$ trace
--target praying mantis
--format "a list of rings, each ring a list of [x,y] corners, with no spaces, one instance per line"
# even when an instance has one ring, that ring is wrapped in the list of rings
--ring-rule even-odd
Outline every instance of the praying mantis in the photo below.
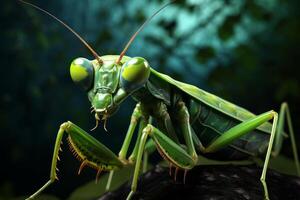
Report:
[[[132,97],[137,103],[133,111],[127,133],[118,156],[108,148],[74,123],[69,121],[62,123],[58,131],[54,148],[50,173],[50,179],[27,199],[34,199],[57,179],[57,165],[60,147],[64,135],[68,135],[67,139],[73,153],[81,162],[79,173],[85,165],[97,169],[97,178],[102,171],[110,171],[109,183],[113,177],[113,172],[127,165],[135,165],[131,187],[127,200],[132,199],[137,188],[142,163],[147,163],[147,156],[157,149],[164,160],[168,162],[171,168],[175,167],[175,177],[179,169],[184,171],[184,183],[187,171],[198,165],[198,155],[221,160],[242,160],[256,158],[264,158],[264,162],[260,181],[264,190],[263,198],[269,199],[266,177],[270,156],[277,156],[280,152],[284,138],[290,136],[297,172],[300,176],[300,168],[295,139],[288,104],[282,103],[279,113],[273,110],[257,115],[247,110],[199,88],[176,80],[151,68],[149,62],[141,57],[131,57],[124,55],[137,35],[152,18],[172,2],[165,5],[156,12],[136,31],[120,54],[100,56],[92,49],[88,43],[66,24],[48,12],[30,3],[21,1],[49,15],[70,30],[92,53],[95,59],[77,58],[71,63],[70,70],[71,79],[86,91],[92,110],[95,114],[96,129],[100,120],[106,122],[118,109],[127,97]],[[128,151],[134,132],[137,132],[137,138],[132,153],[128,157]],[[283,130],[286,122],[288,126],[288,134]]]

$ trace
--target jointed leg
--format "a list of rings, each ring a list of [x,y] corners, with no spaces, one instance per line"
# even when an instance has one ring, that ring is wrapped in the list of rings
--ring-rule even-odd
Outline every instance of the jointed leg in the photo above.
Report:
[[[145,146],[143,158],[143,163],[142,172],[145,173],[148,169],[148,156],[152,154],[156,149],[156,146],[153,140],[151,139],[150,139],[146,142]]]
[[[131,187],[131,191],[128,196],[127,199],[128,200],[130,200],[133,194],[136,190],[138,177],[139,176],[141,161],[142,163],[142,157],[146,141],[149,133],[148,128],[145,128],[142,133],[141,138],[139,144],[137,156],[135,167],[134,174]]]
[[[194,145],[193,138],[193,132],[192,128],[190,124],[190,116],[187,107],[186,107],[184,102],[180,100],[177,104],[176,108],[177,112],[176,111],[175,116],[178,122],[180,130],[182,133],[184,137],[185,143],[187,147],[187,151],[190,156],[191,156],[196,160],[198,156],[197,155]]]
[[[126,160],[127,153],[131,140],[137,124],[142,116],[141,106],[140,103],[138,103],[135,108],[132,114],[130,124],[125,138],[123,144],[119,153],[119,158],[125,160]],[[142,129],[145,127],[140,127],[142,126],[140,124],[139,130],[142,128]]]
[[[61,125],[57,135],[53,155],[50,173],[50,180],[36,192],[27,199],[33,199],[36,197],[52,183],[57,179],[56,169],[59,151],[61,142],[64,132],[68,133],[69,137],[68,138],[71,147],[76,155],[82,162],[80,169],[82,169],[83,166],[88,165],[98,170],[97,175],[103,170],[111,170],[122,167],[123,164],[114,153],[82,129],[71,122],[66,122]]]
[[[50,179],[46,182],[44,186],[41,187],[41,188],[28,198],[29,199],[33,199],[36,197],[43,191],[52,183],[57,179],[56,168],[57,164],[57,160],[60,158],[58,156],[60,147],[63,134],[65,130],[66,125],[65,123],[61,125],[57,135],[55,144],[54,149],[51,166],[50,175]]]
[[[268,167],[269,162],[271,153],[272,151],[272,147],[274,140],[276,132],[276,128],[278,119],[278,115],[275,111],[273,114],[273,122],[272,129],[270,137],[269,144],[266,155],[264,163],[263,169],[260,180],[261,180],[262,183],[264,188],[265,196],[266,199],[269,199],[268,191],[267,186],[265,179],[266,179],[266,174]]]
[[[179,141],[176,135],[175,130],[172,124],[171,118],[168,112],[167,107],[164,103],[160,102],[155,105],[156,117],[157,122],[161,124],[164,128],[165,133],[167,134],[169,138],[173,140],[175,143],[179,144]],[[129,161],[134,162],[135,162],[138,153],[140,140],[142,135],[142,131],[146,126],[148,124],[152,124],[153,119],[150,115],[149,119],[145,120],[142,116],[140,123],[139,131],[136,144],[132,153],[129,158]],[[147,167],[148,157],[151,153],[155,151],[155,145],[152,140],[149,140],[145,147],[144,153],[143,166],[143,172],[145,172]]]
[[[287,103],[282,103],[281,108],[279,113],[279,117],[278,121],[277,130],[274,143],[274,148],[272,154],[273,156],[277,156],[278,155],[280,151],[282,146],[282,142],[284,138],[284,136],[287,136],[284,133],[284,129],[285,119],[286,119],[288,127],[289,134],[291,142],[294,157],[297,173],[299,177],[300,175],[300,170],[299,161],[295,139],[294,132],[293,130],[291,117],[288,105]]]
[[[142,121],[144,120],[140,120],[143,116],[142,114],[141,107],[140,103],[138,103],[135,108],[131,116],[130,124],[124,140],[123,144],[119,153],[119,159],[123,161],[124,162],[128,162],[127,159],[127,155],[128,149],[132,139],[133,134],[139,121],[140,121],[139,129],[139,133],[146,125],[145,122]],[[114,172],[115,171],[110,171],[108,179],[106,186],[106,190],[107,192],[110,188]],[[144,123],[145,125],[143,125]]]
[[[273,119],[273,124],[272,128],[268,147],[264,163],[262,174],[260,179],[263,185],[266,199],[270,199],[269,198],[266,182],[265,181],[266,173],[268,166],[269,161],[276,132],[276,128],[278,119],[278,114],[274,111],[270,111],[265,113],[264,113],[253,118],[247,121],[245,121],[238,125],[230,129],[223,134],[218,138],[211,144],[208,147],[203,150],[204,153],[214,152],[228,145],[234,140],[250,132],[255,129],[262,124],[272,119]]]
[[[148,119],[142,118],[140,121],[138,132],[138,133],[135,145],[133,150],[130,156],[129,157],[129,161],[132,163],[134,163],[136,159],[139,147],[139,144],[142,136],[142,132],[144,128],[145,128],[148,123]]]
[[[156,128],[149,124],[148,124],[144,130],[143,131],[139,146],[134,173],[134,175],[131,187],[131,191],[127,198],[127,200],[131,199],[132,196],[136,190],[139,175],[142,161],[142,156],[145,148],[145,144],[147,140],[148,136],[149,136],[154,140],[158,150],[162,154],[164,158],[170,162],[171,162],[176,166],[183,169],[191,169],[196,164],[196,160],[195,160],[179,145],[166,136],[166,135]]]

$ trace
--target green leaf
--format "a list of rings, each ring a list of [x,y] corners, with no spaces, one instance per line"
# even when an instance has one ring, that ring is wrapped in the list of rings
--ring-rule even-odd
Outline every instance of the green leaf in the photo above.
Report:
[[[98,184],[95,184],[95,181],[88,182],[88,183],[78,188],[74,191],[71,194],[68,199],[69,200],[79,200],[77,199],[83,200],[87,200],[94,199],[99,197],[106,192],[105,189],[109,174],[110,173],[105,174],[99,178]],[[110,190],[113,190],[117,188],[131,178],[131,177],[133,173],[134,167],[132,164],[114,172],[114,175],[112,181]]]

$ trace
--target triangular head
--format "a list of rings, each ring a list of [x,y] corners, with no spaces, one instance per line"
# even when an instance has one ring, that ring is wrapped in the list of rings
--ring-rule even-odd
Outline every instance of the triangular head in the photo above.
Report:
[[[76,58],[71,64],[70,69],[70,73],[72,80],[86,91],[93,110],[95,111],[95,116],[96,120],[105,120],[112,115],[113,115],[118,108],[120,103],[129,95],[136,90],[142,87],[147,81],[150,75],[150,67],[148,63],[144,58],[138,57],[130,58],[125,56],[118,64],[115,58],[119,56],[101,56],[102,63],[97,62],[97,60],[90,61],[90,60],[83,58]]]

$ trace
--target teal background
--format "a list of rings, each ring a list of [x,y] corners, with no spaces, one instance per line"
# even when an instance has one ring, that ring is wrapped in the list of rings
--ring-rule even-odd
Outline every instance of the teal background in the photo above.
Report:
[[[300,93],[300,41],[299,0],[239,0],[187,0],[178,2],[170,6],[153,19],[140,34],[126,53],[130,56],[141,56],[148,60],[152,67],[179,80],[193,84],[257,113],[273,109],[278,110],[282,101],[287,101],[290,105],[299,147]],[[1,23],[0,34],[1,75],[0,110],[1,142],[0,199],[9,199],[17,196],[30,194],[48,179],[52,153],[57,130],[62,122],[70,120],[88,131],[94,126],[95,121],[89,110],[90,106],[86,94],[72,83],[68,70],[72,60],[77,57],[93,58],[79,40],[57,22],[40,12],[18,2],[6,0],[2,2],[0,9]],[[128,1],[106,0],[101,1],[93,0],[69,0],[57,1],[31,1],[49,11],[67,23],[92,45],[100,55],[119,54],[130,37],[145,20],[167,1],[155,0],[132,0]],[[58,166],[60,182],[53,185],[47,192],[65,199],[75,188],[92,179],[97,174],[91,169],[86,169],[80,177],[76,175],[79,164],[69,152],[66,141],[63,146],[64,151]],[[128,99],[115,116],[108,121],[108,134],[100,127],[92,134],[117,153],[124,138],[134,104],[133,100]],[[291,156],[290,142],[285,142],[283,151],[287,156]]]

